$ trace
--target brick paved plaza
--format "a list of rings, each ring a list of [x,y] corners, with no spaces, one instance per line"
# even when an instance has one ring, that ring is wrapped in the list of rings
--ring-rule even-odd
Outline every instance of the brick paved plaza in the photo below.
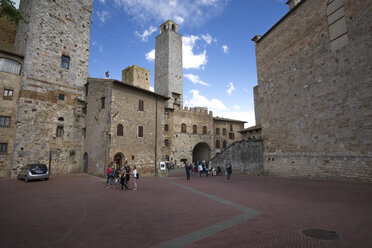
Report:
[[[223,176],[209,178],[194,176],[187,182],[183,173],[173,175],[165,179],[157,177],[143,177],[138,180],[138,191],[122,191],[106,188],[104,179],[84,174],[54,176],[48,181],[38,181],[29,183],[5,178],[0,178],[0,247],[90,247],[216,247],[372,247],[372,185],[368,183],[359,183],[288,179],[266,177],[234,176],[229,184]],[[316,228],[334,231],[342,236],[337,240],[320,240],[304,236],[300,231],[307,228]]]

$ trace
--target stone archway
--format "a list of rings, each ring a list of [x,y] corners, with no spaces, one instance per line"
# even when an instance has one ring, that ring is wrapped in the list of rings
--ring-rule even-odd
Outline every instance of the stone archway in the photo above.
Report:
[[[125,158],[125,156],[120,152],[118,153],[116,153],[114,157],[114,163],[120,167],[124,164]]]
[[[202,160],[209,161],[210,159],[211,153],[211,149],[209,145],[206,143],[202,142],[195,145],[195,146],[193,150],[192,157],[193,155],[193,162],[199,161],[200,163]]]

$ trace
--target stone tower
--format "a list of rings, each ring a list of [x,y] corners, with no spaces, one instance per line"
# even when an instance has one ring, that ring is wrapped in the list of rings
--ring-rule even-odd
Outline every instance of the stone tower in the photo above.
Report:
[[[14,46],[14,52],[24,55],[17,121],[12,172],[13,176],[17,173],[17,169],[21,166],[28,163],[45,163],[53,174],[77,172],[81,170],[82,152],[82,136],[84,125],[85,102],[84,87],[87,81],[88,71],[89,48],[92,7],[92,0],[68,1],[70,0],[46,1],[23,0],[20,4],[20,10],[27,22],[21,22],[18,28]]]
[[[178,32],[178,25],[172,21],[168,20],[160,26],[160,34],[156,37],[155,52],[155,92],[166,96],[170,97],[166,104],[167,108],[175,108],[179,107],[182,108],[183,102],[183,83],[182,60],[182,36]]]

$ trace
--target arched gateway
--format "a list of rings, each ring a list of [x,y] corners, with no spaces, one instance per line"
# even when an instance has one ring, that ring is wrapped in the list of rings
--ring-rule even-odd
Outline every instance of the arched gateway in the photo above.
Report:
[[[202,160],[209,161],[211,152],[211,148],[210,147],[207,143],[202,142],[200,143],[196,144],[193,150],[193,162],[199,161],[201,162]]]
[[[124,159],[125,157],[122,153],[118,152],[120,153],[116,153],[114,157],[114,161],[116,164],[117,165],[120,167],[123,165],[125,160]]]

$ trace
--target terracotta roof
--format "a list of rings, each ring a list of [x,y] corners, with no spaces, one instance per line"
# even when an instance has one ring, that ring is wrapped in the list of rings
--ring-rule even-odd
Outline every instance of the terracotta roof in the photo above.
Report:
[[[213,117],[213,120],[220,121],[224,121],[235,122],[248,123],[245,121],[231,119],[220,117],[216,116],[218,117]]]
[[[247,128],[240,131],[239,132],[251,131],[256,130],[262,129],[261,125],[259,123],[258,125],[252,126]]]
[[[121,81],[115,79],[97,78],[88,77],[88,84],[90,80],[94,80],[96,82],[109,82],[128,87],[135,89],[158,96],[162,97],[167,100],[170,99],[169,97],[159,94],[149,90],[147,90],[143,88],[128,84],[125,83]]]

